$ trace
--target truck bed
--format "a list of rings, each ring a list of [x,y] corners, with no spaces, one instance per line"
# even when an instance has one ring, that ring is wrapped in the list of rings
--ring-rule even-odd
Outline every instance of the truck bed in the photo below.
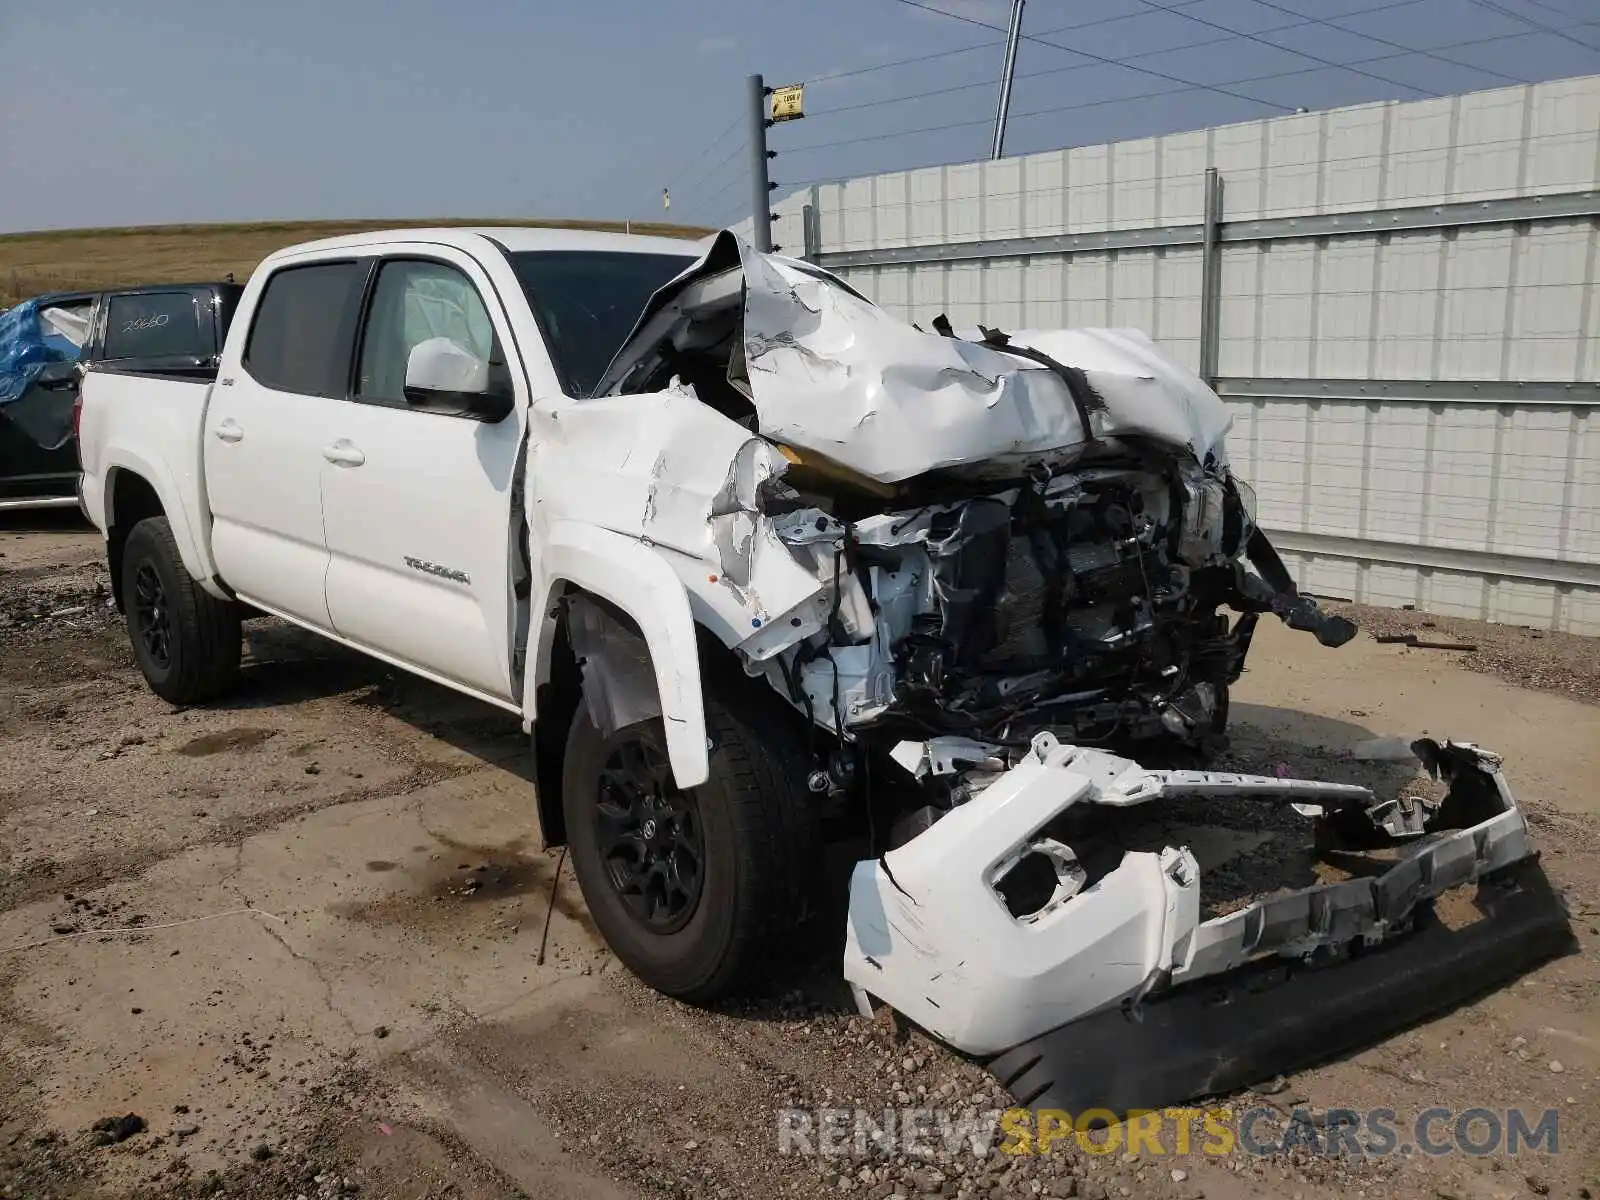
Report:
[[[145,479],[168,481],[160,485],[174,492],[159,496],[187,566],[196,578],[205,579],[214,574],[199,527],[206,505],[201,459],[204,415],[212,384],[205,380],[169,375],[91,368],[83,378],[79,441],[84,509],[93,523],[105,532],[116,517],[113,504],[118,468],[129,469]],[[137,436],[130,436],[130,427],[137,427]],[[136,458],[127,447],[138,447]]]

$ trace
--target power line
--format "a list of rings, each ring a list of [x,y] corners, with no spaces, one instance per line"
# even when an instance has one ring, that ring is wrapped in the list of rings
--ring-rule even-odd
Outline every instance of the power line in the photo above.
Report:
[[[724,228],[730,227],[741,214],[746,213],[742,203],[738,203],[731,209],[725,209],[713,223],[719,227]]]
[[[1344,66],[1306,51],[1278,44],[1258,35],[1240,31],[1184,13],[1173,13],[1183,19],[1211,28],[1233,33],[1243,39],[1331,67],[1335,67],[1392,86],[1399,87],[1423,97],[1431,97],[1438,94],[1425,88],[1354,67]],[[1385,39],[1341,29],[1325,20],[1317,20],[1313,23],[1419,55],[1427,52],[1417,51]],[[1257,1],[1277,11],[1297,15],[1292,10],[1266,0]],[[1140,0],[1140,2],[1164,12],[1174,11],[1154,0]],[[1487,68],[1480,68],[1485,74],[1508,81],[1511,77]]]
[[[950,57],[992,47],[1003,42],[1003,38],[956,49],[905,58],[859,68],[829,73],[807,79],[807,83],[818,83],[868,74],[901,66]]]
[[[906,95],[880,99],[826,109],[809,114],[811,118],[944,95],[996,86],[993,79],[979,81]],[[1193,50],[1236,40],[1232,34],[1178,47],[1141,52],[1116,61],[1120,66],[1141,59],[1173,53],[1175,49]],[[1399,3],[1387,3],[1342,14],[1341,17],[1359,16],[1377,12],[1385,12],[1426,2],[1430,0],[1399,0]],[[1080,63],[1067,66],[1020,73],[1016,77],[1019,81],[1084,69]],[[1324,23],[1319,19],[1306,18],[1257,32],[1263,35]],[[1119,20],[1155,15],[1156,7],[1147,11],[1105,20]],[[1161,10],[1180,15],[1176,7]],[[1184,0],[1185,3],[1198,3],[1204,0]]]
[[[689,184],[683,193],[688,196],[694,196],[698,190],[714,180],[720,173],[744,148],[743,144],[736,144],[719,162]],[[741,177],[736,173],[730,181],[724,183],[716,194],[720,194]]]
[[[1139,20],[1151,14],[1141,11],[1100,18],[1042,30],[1036,36],[1042,37],[1056,34],[1131,20]],[[1207,2],[1207,0],[1178,0],[1174,7],[1181,9]]]
[[[1255,104],[1288,112],[1293,111],[1290,107],[1229,90],[1223,86],[1198,84],[1190,80],[1153,69],[1121,63],[1116,60],[1087,51],[1044,40],[1041,36],[1024,34],[1022,39],[1109,65],[1122,66],[1129,70],[1159,78],[1191,88],[1214,92]],[[997,30],[997,28],[975,19],[929,6],[914,0],[895,0],[903,5],[988,29]]]
[[[703,150],[669,181],[668,188],[676,186],[702,161],[706,158],[739,126],[741,118],[736,116],[733,121]]]
[[[955,49],[904,58],[858,68],[832,72],[808,78],[806,82],[817,83],[869,74],[880,71],[959,55],[1003,45],[1006,40],[1002,38]],[[1038,36],[1042,36],[1144,17],[1147,13],[1137,12],[1052,28],[1041,32]],[[1174,7],[1179,8],[1206,2],[1206,0],[1180,0]],[[1421,0],[1405,0],[1409,3]]]
[[[1560,8],[1542,0],[1527,0],[1534,6],[1545,10],[1567,20],[1579,21],[1583,24],[1590,24],[1593,22],[1583,21],[1580,15]]]
[[[1013,115],[1011,119],[1016,120],[1111,105],[1126,104],[1141,100],[1177,95],[1190,91],[1207,90],[1206,85],[1190,85],[1129,96],[1113,97],[1039,109]],[[985,119],[833,141],[786,149],[784,154],[794,154],[871,141],[886,140],[896,137],[966,128],[991,123]],[[1233,85],[1266,82],[1312,74],[1327,68],[1310,67],[1227,81]],[[1536,30],[1521,34],[1472,39],[1439,47],[1446,50],[1502,42],[1536,35]],[[1363,65],[1405,57],[1412,51],[1390,53],[1356,61],[1356,65]],[[816,179],[793,185],[798,187],[833,180]]]
[[[1554,28],[1544,25],[1525,15],[1506,8],[1490,0],[1470,0],[1477,6],[1524,23],[1539,31],[1556,36],[1590,51],[1600,51],[1600,47],[1583,41],[1572,36],[1566,30]],[[1581,27],[1590,23],[1585,21]]]
[[[736,185],[745,182],[740,176],[736,175],[716,191],[700,198],[694,203],[694,207],[703,211],[708,209]],[[738,205],[742,208],[744,202],[740,201]]]
[[[1443,57],[1429,50],[1412,48],[1376,35],[1347,29],[1335,23],[1336,20],[1361,14],[1357,13],[1343,13],[1332,19],[1310,18],[1311,23],[1416,55],[1430,58],[1454,66],[1477,71],[1493,77],[1511,82],[1522,82],[1512,76],[1492,69]],[[1255,0],[1263,6],[1290,15],[1305,16],[1271,0]],[[1167,11],[1173,11],[1154,0],[1140,0],[1140,2]],[[1183,13],[1176,13],[1185,19],[1193,21],[1198,19]],[[1297,50],[1292,52],[1310,58],[1316,57]],[[1266,45],[1276,45],[1265,41]],[[1256,37],[1251,40],[1262,40]],[[1380,78],[1374,75],[1369,77]],[[1419,91],[1423,89],[1412,88]]]

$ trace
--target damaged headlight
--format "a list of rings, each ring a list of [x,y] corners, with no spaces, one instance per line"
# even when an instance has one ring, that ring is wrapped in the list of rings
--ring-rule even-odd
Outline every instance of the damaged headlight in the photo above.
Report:
[[[876,500],[886,500],[896,496],[897,488],[868,477],[830,460],[812,451],[802,452],[788,445],[777,443],[777,449],[790,465],[786,475],[787,480],[798,489],[827,495],[839,490],[858,493]]]

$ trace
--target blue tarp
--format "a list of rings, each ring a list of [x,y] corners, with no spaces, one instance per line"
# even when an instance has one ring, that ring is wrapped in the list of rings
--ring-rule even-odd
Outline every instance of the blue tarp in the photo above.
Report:
[[[0,418],[9,421],[45,450],[54,450],[67,443],[72,434],[72,412],[76,389],[60,387],[60,372],[79,358],[81,348],[40,320],[40,309],[49,305],[49,297],[38,297],[0,313]],[[54,367],[54,372],[41,383],[40,376]]]
[[[41,299],[31,299],[0,313],[0,405],[8,404],[24,396],[44,368],[52,362],[75,362],[80,351],[69,340],[45,329],[39,318]]]
[[[50,348],[45,344],[38,317],[38,302],[30,299],[0,314],[0,404],[8,403],[21,397],[50,359]]]

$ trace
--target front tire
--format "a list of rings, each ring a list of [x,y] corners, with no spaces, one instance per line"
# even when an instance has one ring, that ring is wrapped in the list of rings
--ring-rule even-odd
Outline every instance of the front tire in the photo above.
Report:
[[[795,722],[763,696],[723,697],[712,676],[705,681],[705,710],[711,747],[710,779],[700,787],[680,792],[672,783],[660,718],[603,735],[580,702],[568,737],[563,784],[564,815],[574,870],[596,926],[622,964],[653,989],[685,1001],[703,1002],[749,986],[777,952],[794,950],[791,938],[811,914],[811,884],[819,872],[821,834],[806,786],[805,753]]]
[[[136,661],[153,692],[177,706],[192,704],[219,696],[230,688],[238,677],[241,655],[240,615],[237,604],[215,598],[198,586],[182,563],[167,517],[142,519],[129,533],[122,554],[122,591],[126,623]]]

